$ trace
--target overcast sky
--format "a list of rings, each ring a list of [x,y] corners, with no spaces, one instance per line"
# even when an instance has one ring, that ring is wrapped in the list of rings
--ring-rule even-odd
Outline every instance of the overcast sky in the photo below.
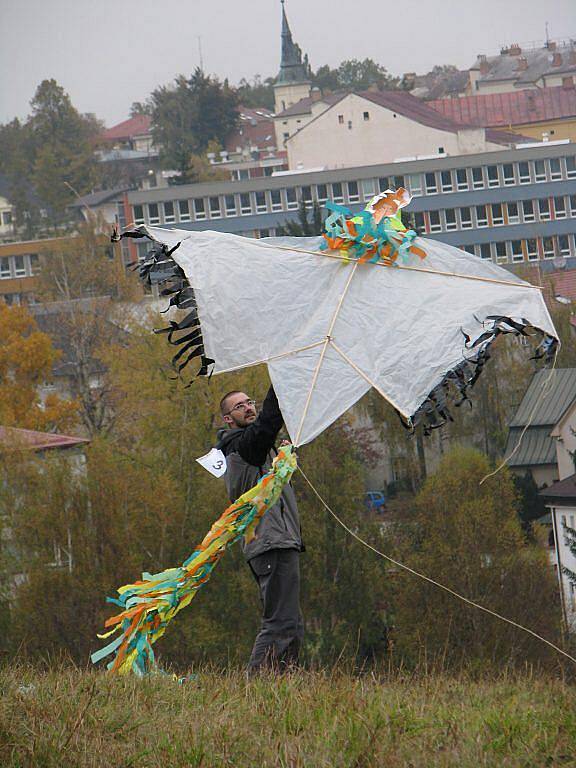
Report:
[[[165,84],[181,73],[189,75],[199,63],[200,36],[205,70],[236,83],[243,77],[275,76],[279,67],[281,6],[279,0],[61,0],[0,0],[0,124],[28,114],[30,101],[38,84],[45,78],[54,78],[63,86],[80,112],[93,112],[109,126],[127,118],[132,101],[144,100],[157,85]],[[411,70],[422,74],[436,64],[452,64],[468,69],[478,53],[496,53],[502,44],[543,42],[547,21],[550,38],[576,37],[576,0],[401,0],[398,4],[379,0],[287,0],[286,8],[294,38],[308,55],[314,69],[325,63],[335,67],[342,59],[371,57],[396,75]]]

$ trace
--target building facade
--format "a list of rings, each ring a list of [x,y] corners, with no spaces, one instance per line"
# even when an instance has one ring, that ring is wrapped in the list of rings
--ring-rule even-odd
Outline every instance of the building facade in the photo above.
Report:
[[[550,142],[516,149],[470,155],[439,157],[370,166],[304,173],[291,172],[258,179],[176,186],[165,189],[129,191],[116,198],[118,226],[150,225],[191,230],[209,229],[254,237],[273,236],[288,220],[296,220],[301,200],[310,206],[315,202],[322,206],[329,200],[358,211],[380,190],[405,186],[414,197],[405,214],[421,235],[457,246],[480,258],[489,259],[504,266],[520,265],[570,267],[576,257],[576,148],[573,144]],[[124,240],[122,244],[126,264],[137,257],[137,247],[144,254],[147,245]]]

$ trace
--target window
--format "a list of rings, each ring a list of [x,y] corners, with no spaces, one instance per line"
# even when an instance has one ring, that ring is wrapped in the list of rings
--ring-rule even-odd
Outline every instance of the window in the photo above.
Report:
[[[566,172],[567,178],[576,178],[576,156],[570,156],[565,158],[566,166]]]
[[[490,243],[482,243],[480,246],[480,257],[484,260],[492,260],[491,248]]]
[[[449,171],[442,171],[440,175],[441,177],[441,186],[443,192],[453,192],[452,172],[448,170]]]
[[[460,213],[461,229],[470,229],[473,227],[471,207],[463,207],[460,209]]]
[[[10,261],[9,257],[2,257],[0,260],[0,279],[5,279],[11,277],[11,272]]]
[[[283,140],[286,141],[289,137],[289,132],[284,132],[283,135]],[[240,176],[239,177],[240,179]]]
[[[343,189],[341,183],[332,183],[332,193],[334,202],[339,203],[343,203]]]
[[[518,166],[519,184],[527,184],[531,183],[531,180],[529,164],[528,162],[519,162]]]
[[[464,168],[456,170],[456,182],[458,191],[463,191],[468,190],[469,184],[468,186],[467,169]]]
[[[393,178],[393,189],[397,189],[405,187],[405,180],[403,175],[395,175]]]
[[[516,263],[524,261],[524,256],[522,248],[522,240],[512,240],[511,243],[511,248],[512,262]]]
[[[240,207],[241,215],[248,215],[252,213],[252,207],[249,193],[240,193]]]
[[[445,152],[444,147],[440,146],[442,147],[438,147],[438,154],[444,154]]]
[[[568,235],[560,235],[558,238],[558,246],[560,255],[564,257],[570,257],[570,245]]]
[[[422,174],[410,174],[408,177],[408,184],[410,192],[414,196],[418,196],[422,194]]]
[[[550,207],[550,202],[548,198],[543,198],[538,200],[538,204],[539,218],[542,221],[550,220],[551,216]]]
[[[550,172],[550,180],[560,180],[562,177],[562,173],[561,166],[559,158],[553,158],[549,160]]]
[[[34,276],[39,274],[40,268],[39,256],[36,254],[29,254],[30,268],[30,275]],[[111,247],[112,253],[111,259],[114,255],[113,250]]]
[[[263,191],[258,191],[255,193],[256,205],[256,209],[258,213],[266,212],[267,208],[266,197],[266,193]]]
[[[201,220],[206,218],[205,204],[204,199],[200,198],[193,201],[194,205],[194,209],[195,215],[196,220]]]
[[[522,203],[523,220],[525,223],[534,222],[535,220],[534,201],[530,200],[523,200]]]
[[[164,202],[163,206],[164,208],[164,223],[171,223],[175,222],[175,218],[174,203],[172,202]]]
[[[425,227],[425,223],[424,214],[421,212],[416,212],[412,214],[413,218],[414,227],[418,234],[422,234],[426,231]]]
[[[482,167],[475,167],[471,169],[472,171],[472,177],[473,189],[480,189],[484,188],[484,182],[483,171]]]
[[[318,184],[317,187],[317,199],[319,203],[325,202],[328,198],[327,184]]]
[[[191,217],[190,215],[189,200],[180,200],[178,204],[179,210],[179,215],[180,221],[190,221]]]
[[[503,174],[503,181],[505,186],[515,185],[514,167],[512,163],[504,164],[502,168]]]
[[[498,166],[494,165],[490,165],[492,166],[487,166],[488,186],[491,187],[495,187],[499,186],[499,181]]]
[[[555,257],[554,241],[553,237],[544,237],[542,241],[543,243],[543,255],[545,259],[550,259]]]
[[[2,214],[2,222],[3,226],[10,226],[12,223],[12,215],[11,211],[4,211]]]
[[[542,182],[546,181],[546,171],[545,164],[544,160],[538,160],[534,162],[534,174],[535,182]]]
[[[539,259],[539,256],[537,239],[532,238],[527,240],[526,241],[526,247],[527,257],[529,261],[535,261]]]
[[[430,227],[430,232],[432,233],[441,231],[440,215],[439,211],[432,211],[429,213]]]
[[[160,224],[159,211],[159,207],[157,203],[148,203],[148,220],[149,224]]]
[[[281,194],[280,190],[277,189],[270,192],[271,201],[271,205],[272,211],[278,211],[282,210]]]
[[[292,210],[297,209],[298,205],[297,197],[295,188],[287,188],[286,193],[287,209]]]
[[[519,214],[518,202],[507,202],[507,214],[508,224],[518,224],[520,219]]]
[[[213,219],[221,217],[220,200],[218,196],[214,196],[209,198],[210,212],[210,217]]]
[[[270,231],[269,229],[262,229],[257,232],[257,236],[260,238],[266,238],[271,236]]]
[[[475,247],[476,246],[468,244],[470,245],[465,245],[461,246],[461,249],[468,253],[472,255],[475,255]]]
[[[363,111],[363,120],[365,121],[369,121],[370,117],[370,116],[369,112],[365,111],[364,113]]]
[[[486,205],[477,205],[475,207],[476,219],[477,227],[487,227],[488,223]]]
[[[576,217],[576,195],[571,195],[569,199],[570,205],[570,213],[571,217]]]
[[[234,194],[225,196],[225,204],[226,216],[234,216],[237,214],[236,201]]]
[[[143,205],[133,205],[134,224],[140,225],[145,223]]]
[[[558,219],[566,218],[567,214],[565,197],[564,199],[563,195],[558,197],[554,197],[554,206],[555,218]]]
[[[493,226],[498,226],[503,225],[504,221],[503,212],[503,208],[502,204],[498,203],[496,204],[492,204],[491,206],[492,222]]]
[[[381,192],[385,191],[390,188],[390,185],[388,177],[380,177],[378,181],[379,189],[380,193]]]
[[[24,255],[18,255],[13,257],[14,263],[14,273],[15,277],[25,277],[27,272],[25,262]]]
[[[437,185],[436,174],[432,172],[425,174],[425,178],[426,192],[428,194],[433,194],[437,193],[438,189]]]
[[[310,204],[312,203],[312,190],[310,186],[306,186],[302,187],[302,198],[305,203]],[[309,204],[308,207],[310,207]]]
[[[349,120],[348,123],[348,129],[351,130],[352,130],[353,125],[351,120]]]
[[[456,213],[455,209],[446,209],[444,213],[445,214],[446,228],[447,231],[453,231],[457,229]]]
[[[349,202],[358,202],[359,198],[358,183],[355,181],[349,181],[348,184],[348,198]]]
[[[344,124],[344,115],[340,114],[338,116],[338,123],[340,124]]]
[[[506,242],[501,241],[495,243],[496,259],[497,263],[506,263],[508,260]]]

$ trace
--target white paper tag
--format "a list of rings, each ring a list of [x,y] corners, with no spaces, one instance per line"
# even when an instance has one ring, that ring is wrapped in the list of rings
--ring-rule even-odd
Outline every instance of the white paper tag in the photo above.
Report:
[[[196,459],[197,462],[213,475],[218,478],[225,474],[227,468],[225,455],[219,449],[213,448],[209,453]]]

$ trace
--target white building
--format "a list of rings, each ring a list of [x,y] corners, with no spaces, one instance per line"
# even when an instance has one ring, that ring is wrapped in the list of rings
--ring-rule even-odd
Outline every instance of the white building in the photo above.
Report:
[[[277,125],[286,119],[288,131],[296,129],[285,141],[290,169],[331,168],[364,166],[426,156],[463,155],[506,149],[528,140],[519,135],[480,127],[462,126],[443,116],[418,99],[403,91],[387,91],[370,90],[359,93],[334,94],[327,100],[310,97],[277,116]],[[302,120],[300,128],[293,121]]]
[[[576,582],[567,571],[576,575],[576,557],[571,544],[572,535],[569,529],[576,530],[576,473],[569,476],[541,492],[550,511],[554,535],[555,549],[555,561],[558,578],[563,614],[566,625],[571,631],[576,631]]]

